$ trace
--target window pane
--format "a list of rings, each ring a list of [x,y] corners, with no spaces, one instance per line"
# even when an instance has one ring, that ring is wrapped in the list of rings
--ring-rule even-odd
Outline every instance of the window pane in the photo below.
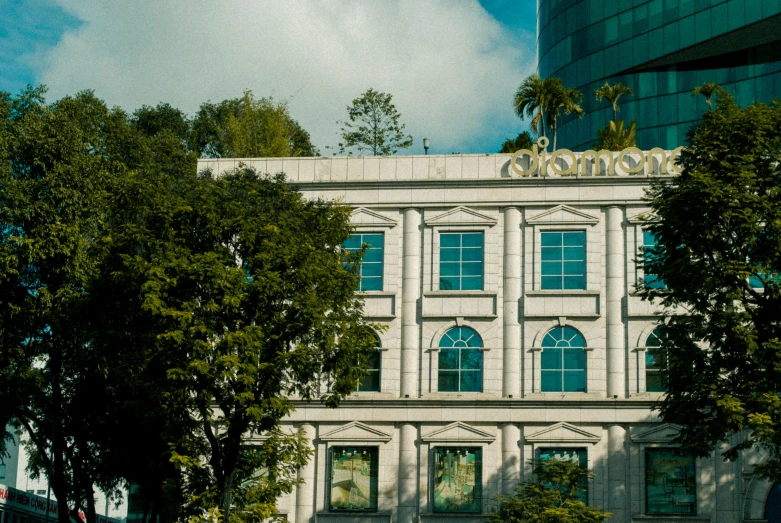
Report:
[[[378,277],[368,278],[364,277],[361,281],[360,290],[365,291],[382,291],[382,278]]]
[[[483,266],[482,262],[464,262],[462,265],[462,274],[465,276],[477,276],[482,275],[482,270]]]
[[[483,290],[483,279],[481,275],[477,277],[463,277],[462,282],[461,290]]]
[[[380,374],[378,370],[371,370],[363,377],[361,379],[358,389],[358,391],[363,392],[380,392]]]
[[[330,510],[337,511],[346,510],[357,511],[377,509],[378,447],[333,447],[331,457]]]
[[[585,276],[563,276],[563,284],[562,288],[568,290],[585,290],[586,286],[585,281]]]
[[[375,263],[383,261],[383,250],[381,249],[370,248],[364,252],[363,261],[364,263],[368,263],[373,262]]]
[[[646,372],[646,392],[667,392],[666,384],[663,377],[663,373],[656,371]]]
[[[562,259],[562,249],[559,247],[543,247],[541,250],[541,261],[558,261]]]
[[[458,392],[459,380],[459,376],[458,372],[450,371],[444,371],[440,370],[438,374],[438,391],[443,392]]]
[[[382,264],[376,263],[362,263],[362,277],[382,276]]]
[[[585,369],[586,362],[585,351],[581,349],[563,349],[563,369],[578,369],[580,370]]]
[[[665,353],[663,349],[646,349],[646,369],[661,370],[665,362]]]
[[[540,361],[541,361],[540,368],[543,369],[562,369],[562,349],[552,348],[546,348],[541,352],[541,356]]]
[[[479,349],[461,349],[461,363],[460,368],[468,370],[473,369],[482,369],[483,350]]]
[[[457,370],[459,367],[459,349],[440,349],[439,354],[439,370]]]
[[[456,276],[460,275],[460,263],[441,263],[440,268],[440,276]]]
[[[352,235],[342,245],[343,249],[349,252],[355,252],[365,246],[368,246],[364,252],[360,270],[361,281],[359,283],[357,290],[366,291],[382,291],[382,285],[383,268],[384,258],[384,234],[359,234]],[[373,278],[372,282],[368,278]]]
[[[460,234],[453,234],[442,233],[440,236],[440,247],[460,247],[461,239]]]
[[[557,232],[541,232],[541,244],[543,247],[550,246],[562,246],[562,234]]]
[[[482,392],[482,371],[463,371],[461,374],[461,385],[460,392]]]
[[[541,373],[541,392],[562,392],[562,371],[543,371]]]
[[[562,262],[557,261],[555,262],[546,262],[542,263],[541,271],[543,276],[561,276],[562,272]]]
[[[460,290],[459,280],[450,278],[440,278],[440,290]]]
[[[563,391],[568,392],[586,392],[586,378],[585,371],[564,371],[563,376],[564,383],[563,386]]]
[[[348,249],[359,249],[361,246],[361,235],[353,235],[346,240],[342,245],[343,248]]]
[[[460,262],[460,255],[461,251],[458,249],[448,248],[444,248],[440,250],[440,261],[445,262]]]
[[[563,282],[561,277],[555,276],[542,276],[541,281],[541,290],[561,290],[563,287]]]
[[[483,233],[463,233],[462,236],[462,247],[478,247],[482,248],[483,244]]]
[[[688,455],[682,454],[679,449],[664,448],[646,449],[646,514],[696,514],[696,490],[695,467],[694,459]]]
[[[567,232],[563,233],[563,246],[585,246],[585,232],[581,231],[577,231],[575,232]]]
[[[563,247],[563,259],[570,261],[581,261],[585,260],[585,252],[584,247]]]
[[[462,250],[462,260],[466,262],[483,262],[483,257],[482,248],[466,248]]]
[[[482,450],[478,447],[435,447],[433,454],[433,502],[435,512],[463,512],[480,513],[482,509],[482,465],[481,454]]]

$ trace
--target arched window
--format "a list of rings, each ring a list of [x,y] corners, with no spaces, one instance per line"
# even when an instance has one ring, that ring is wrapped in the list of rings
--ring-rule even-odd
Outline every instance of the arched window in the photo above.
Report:
[[[475,330],[468,327],[454,327],[446,332],[442,337],[439,343],[439,352],[438,391],[443,392],[482,392],[483,357],[482,340]]]
[[[379,337],[375,335],[376,341],[376,349],[370,352],[368,359],[368,369],[367,374],[362,377],[356,390],[360,392],[380,392],[381,362],[381,343]]]
[[[646,343],[645,359],[646,367],[646,392],[666,392],[667,390],[662,372],[667,362],[666,351],[661,348],[661,340],[662,332],[657,329],[648,336]]]
[[[586,358],[584,349],[586,345],[583,336],[574,328],[566,326],[551,329],[542,340],[542,350],[540,362],[541,376],[541,392],[586,392]]]

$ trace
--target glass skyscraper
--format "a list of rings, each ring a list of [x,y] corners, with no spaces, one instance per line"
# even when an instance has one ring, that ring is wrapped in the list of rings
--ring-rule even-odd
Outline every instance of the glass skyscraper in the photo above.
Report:
[[[607,100],[597,102],[592,92],[607,81],[624,83],[634,91],[634,96],[622,96],[618,119],[638,120],[637,145],[644,150],[657,146],[672,149],[685,143],[687,131],[707,107],[704,97],[692,97],[692,89],[706,82],[720,83],[743,106],[759,101],[768,102],[781,95],[781,0],[538,0],[538,27],[537,31],[538,71],[541,77],[559,76],[567,87],[578,87],[584,96],[585,118],[564,117],[558,128],[558,146],[580,151],[591,148],[597,137],[597,129],[604,127],[614,116]]]

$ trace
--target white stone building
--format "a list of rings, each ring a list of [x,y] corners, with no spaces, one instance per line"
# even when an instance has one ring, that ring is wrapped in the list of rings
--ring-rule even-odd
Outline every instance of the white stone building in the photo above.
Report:
[[[670,440],[677,430],[663,424],[652,410],[661,395],[655,364],[661,355],[653,350],[654,307],[635,295],[636,282],[646,277],[634,261],[645,240],[640,217],[647,209],[643,195],[651,180],[673,170],[659,149],[649,155],[636,150],[612,157],[615,175],[599,174],[579,153],[540,160],[547,173],[521,176],[511,168],[511,155],[475,155],[201,160],[198,167],[218,174],[244,163],[261,172],[282,172],[308,197],[342,201],[352,206],[357,235],[377,249],[364,272],[366,312],[371,319],[388,327],[380,336],[378,371],[336,410],[302,402],[285,426],[305,431],[314,444],[315,458],[299,472],[306,483],[280,502],[280,512],[293,522],[343,522],[484,521],[498,494],[513,492],[515,485],[531,473],[527,460],[557,456],[581,460],[596,476],[588,485],[588,501],[613,512],[612,522],[635,522],[648,520],[726,523],[763,519],[771,485],[752,477],[750,459],[725,464],[717,454],[696,461],[677,452]],[[558,175],[574,164],[580,174]],[[516,165],[529,167],[529,156]]]

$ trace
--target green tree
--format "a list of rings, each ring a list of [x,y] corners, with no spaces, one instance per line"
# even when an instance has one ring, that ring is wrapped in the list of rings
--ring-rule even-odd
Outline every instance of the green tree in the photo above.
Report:
[[[754,469],[772,481],[781,479],[781,316],[781,107],[778,101],[769,106],[758,103],[742,109],[729,98],[720,97],[715,110],[704,113],[702,123],[689,132],[690,145],[681,154],[682,174],[670,180],[658,181],[648,194],[652,211],[645,227],[656,236],[657,246],[641,262],[666,285],[662,288],[640,288],[644,299],[658,300],[662,308],[662,347],[667,353],[666,383],[668,392],[659,408],[664,421],[682,426],[678,439],[686,451],[705,457],[720,443],[730,445],[723,456],[735,460],[742,448],[757,447],[767,450],[766,459]]]
[[[394,155],[398,150],[410,147],[413,142],[412,136],[404,132],[405,125],[400,123],[401,116],[392,102],[392,95],[375,91],[371,88],[353,101],[351,105],[347,106],[348,120],[341,122],[341,142],[339,143],[340,153],[357,151],[359,154],[369,150],[374,155]]]
[[[241,158],[258,157],[317,156],[318,152],[311,142],[310,136],[290,114],[286,103],[267,98],[256,99],[249,89],[241,98],[225,100],[217,104],[205,103],[201,105],[192,125],[190,148],[196,151],[203,157],[237,157]]]
[[[624,95],[633,96],[633,90],[619,82],[611,85],[606,80],[605,84],[594,91],[594,95],[597,101],[602,101],[604,98],[610,102],[614,113],[613,121],[617,121],[617,114],[620,110],[619,103],[619,99]]]
[[[692,96],[696,96],[701,95],[704,97],[707,104],[709,108],[709,110],[713,110],[712,99],[714,95],[721,97],[726,93],[719,84],[712,82],[707,82],[693,89]]]
[[[632,120],[628,128],[624,128],[624,120],[610,121],[606,129],[600,129],[597,131],[599,139],[593,145],[596,150],[604,149],[614,151],[619,151],[629,147],[636,147],[636,121]]]
[[[125,175],[124,150],[115,140],[127,130],[126,115],[118,110],[111,111],[88,91],[46,106],[43,88],[29,88],[16,98],[0,93],[1,136],[0,199],[0,286],[2,290],[2,324],[0,328],[0,394],[7,406],[0,410],[0,423],[4,428],[9,420],[25,430],[32,452],[30,467],[35,474],[46,473],[58,503],[58,521],[66,523],[72,518],[80,521],[78,510],[84,510],[88,523],[95,522],[94,488],[113,494],[122,478],[105,465],[109,454],[123,450],[110,447],[108,438],[113,420],[108,416],[110,383],[105,379],[104,369],[111,363],[89,351],[89,334],[92,328],[86,313],[91,279],[99,272],[101,242],[105,240],[111,186]]]
[[[578,89],[565,87],[560,78],[552,78],[551,82],[548,113],[548,122],[550,127],[553,131],[553,150],[555,151],[557,147],[557,133],[558,121],[562,114],[566,115],[575,114],[579,119],[583,117],[585,113],[580,104],[583,99],[582,93]]]
[[[600,507],[592,507],[579,500],[578,493],[583,491],[583,485],[594,475],[579,466],[577,462],[551,460],[553,461],[529,462],[534,465],[534,479],[516,487],[516,494],[511,497],[500,497],[498,506],[492,513],[489,522],[494,523],[600,523],[610,517],[611,513],[603,512]]]
[[[514,139],[509,138],[504,141],[501,148],[498,152],[501,153],[513,153],[521,149],[531,149],[533,142],[531,135],[528,131],[523,131]]]
[[[121,226],[114,232],[101,285],[104,295],[113,299],[101,302],[112,334],[95,341],[102,347],[115,347],[118,359],[143,365],[134,379],[143,391],[158,381],[165,408],[190,420],[177,426],[195,428],[172,443],[169,459],[179,467],[190,502],[183,512],[191,514],[202,508],[218,507],[228,522],[237,500],[254,504],[238,508],[239,513],[262,519],[272,514],[277,495],[291,490],[296,481],[295,468],[309,457],[301,434],[281,434],[279,421],[293,411],[292,397],[321,400],[331,406],[355,389],[376,342],[373,329],[363,318],[363,301],[355,293],[357,269],[346,271],[339,245],[350,235],[349,208],[332,203],[307,200],[286,184],[283,176],[260,176],[247,169],[221,178],[172,176],[159,172],[159,178],[128,185],[123,198]],[[250,433],[268,437],[257,452],[244,446],[244,437]],[[244,483],[258,467],[269,472],[254,483]],[[118,350],[112,341],[122,336]],[[132,348],[144,346],[145,355]]]
[[[531,128],[536,135],[541,136],[546,136],[545,123],[545,115],[551,108],[551,102],[552,95],[556,88],[556,79],[560,83],[559,79],[550,78],[542,79],[538,74],[534,74],[524,79],[516,92],[513,104],[514,109],[517,115],[521,118],[528,116],[532,118],[531,123]]]

